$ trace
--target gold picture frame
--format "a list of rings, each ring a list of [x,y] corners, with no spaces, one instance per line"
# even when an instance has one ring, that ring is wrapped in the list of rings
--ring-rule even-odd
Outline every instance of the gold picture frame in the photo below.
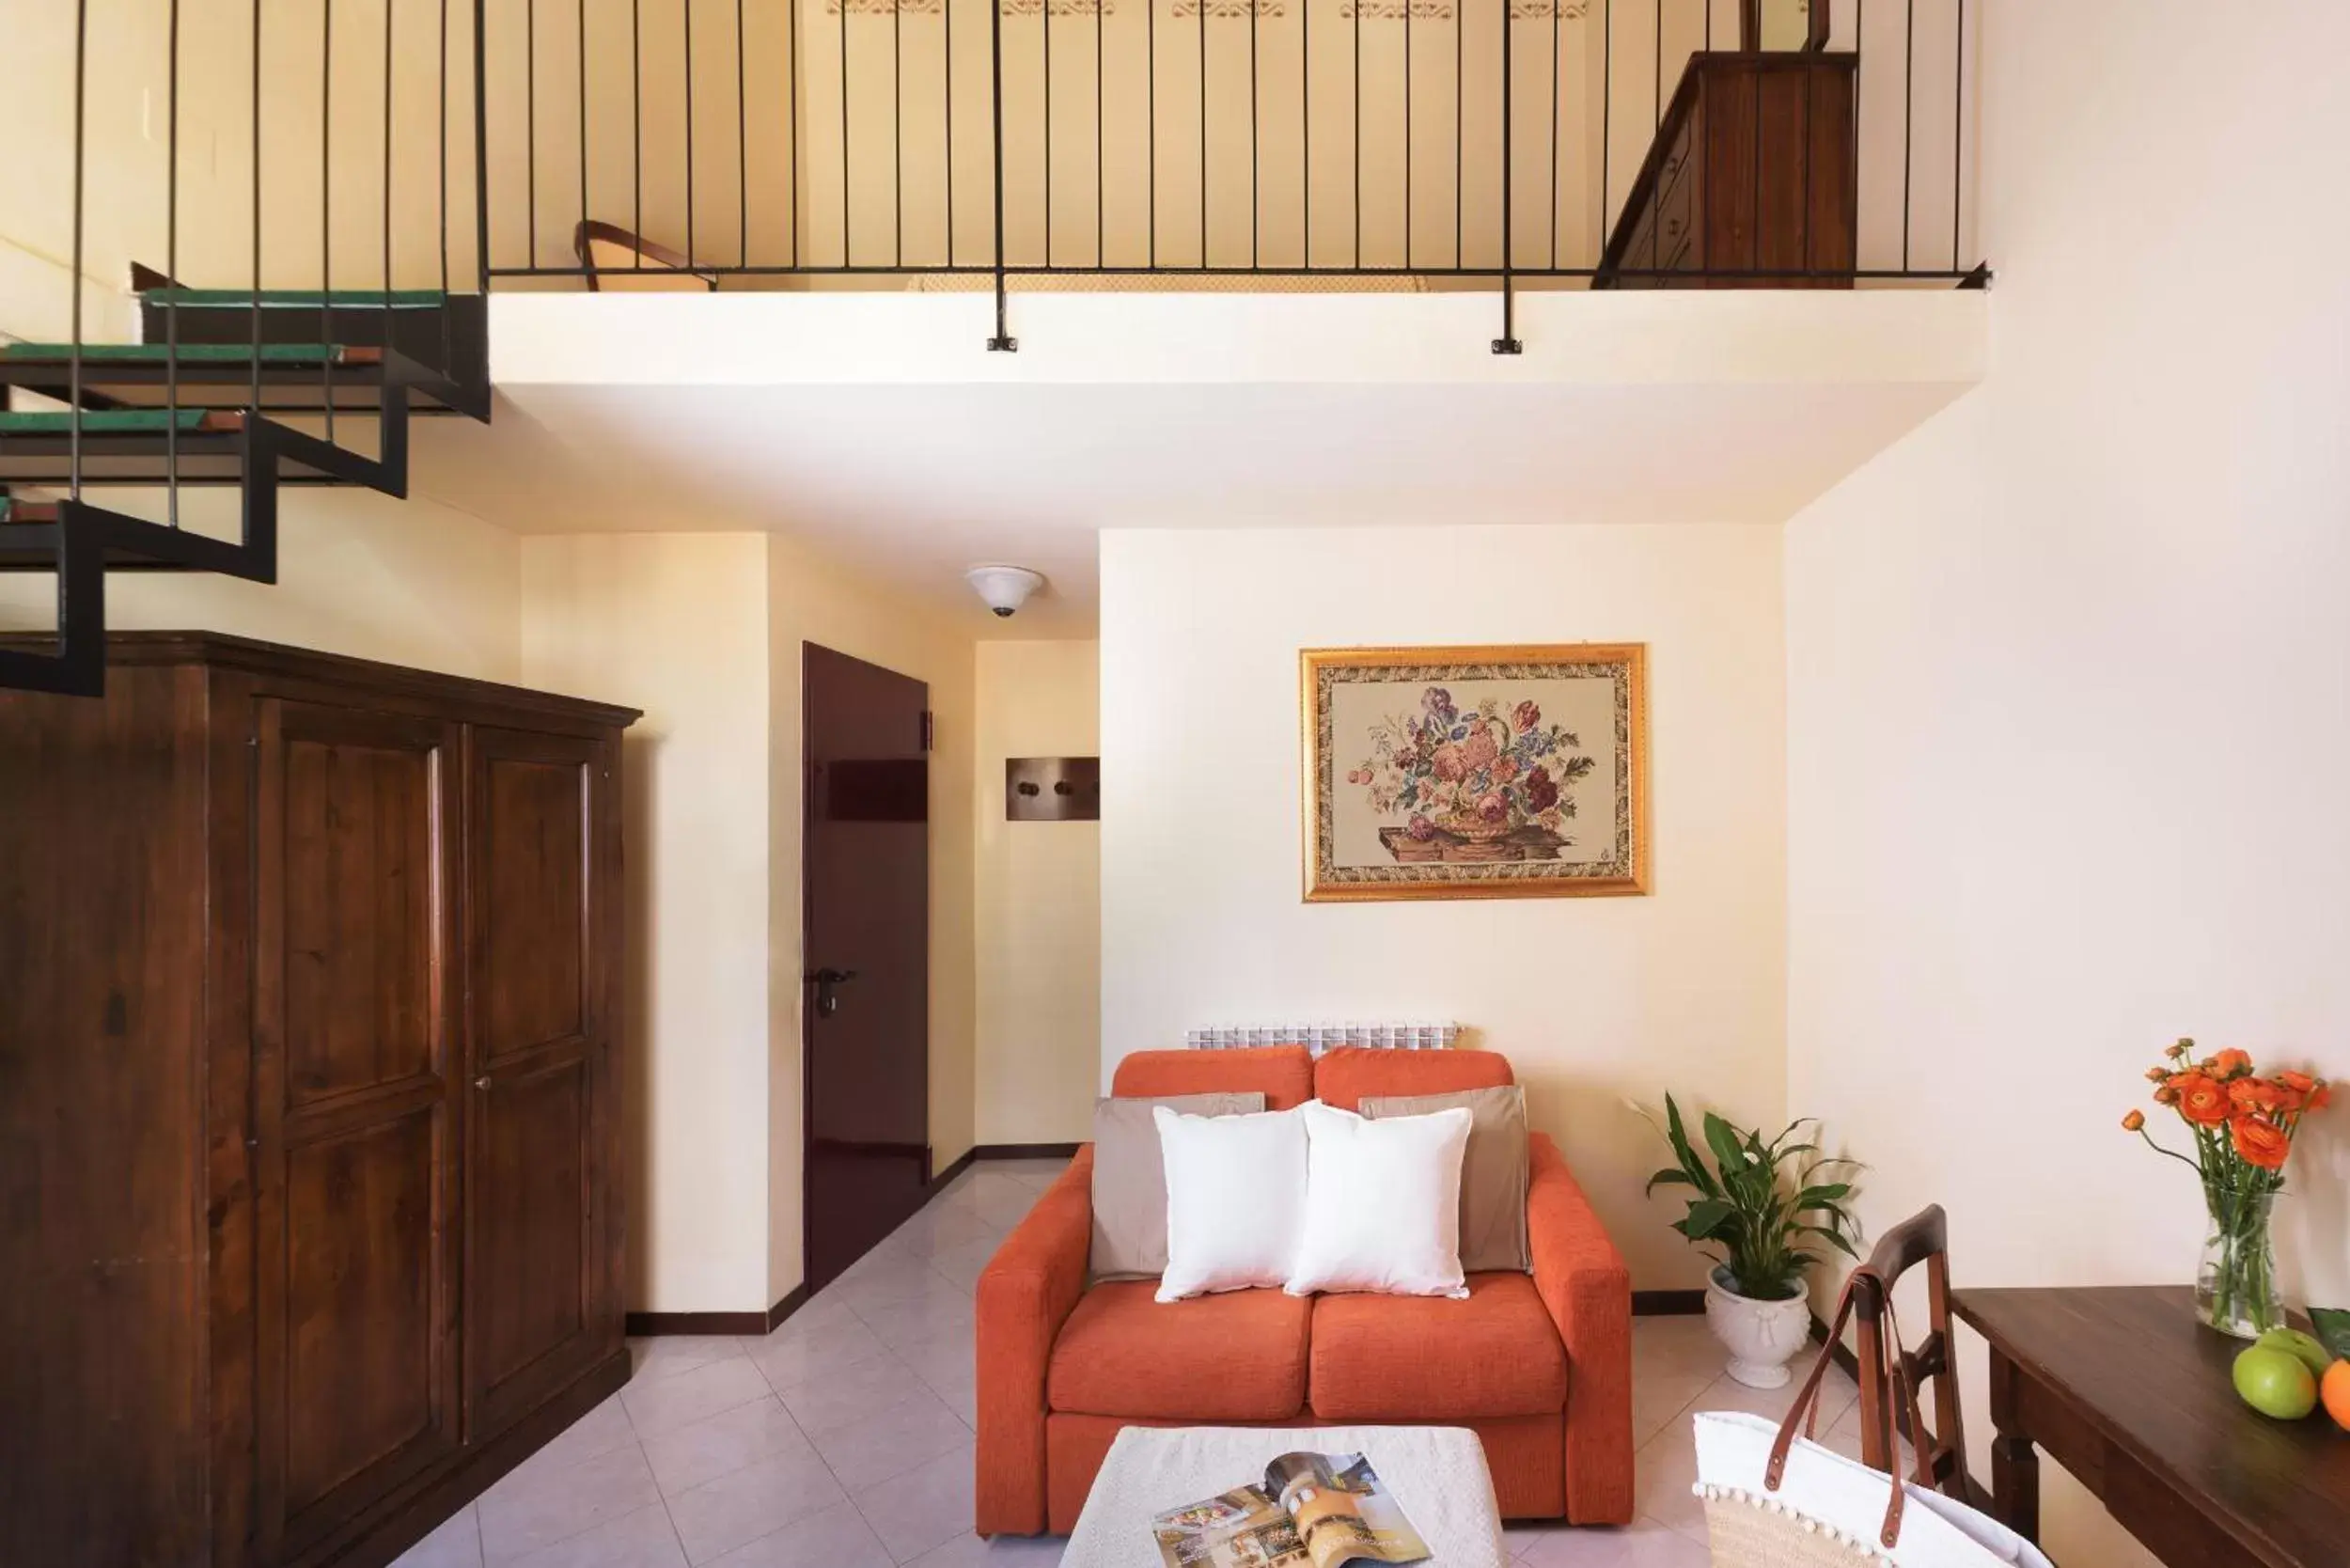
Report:
[[[1651,891],[1645,643],[1304,650],[1300,659],[1305,902],[1310,902],[1434,899],[1643,895]]]

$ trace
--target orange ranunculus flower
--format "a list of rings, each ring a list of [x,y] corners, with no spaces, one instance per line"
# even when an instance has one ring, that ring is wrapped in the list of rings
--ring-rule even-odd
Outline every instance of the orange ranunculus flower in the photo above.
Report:
[[[2227,1087],[2200,1073],[2191,1073],[2174,1076],[2168,1087],[2177,1090],[2179,1109],[2190,1121],[2208,1127],[2216,1127],[2229,1121],[2232,1109]]]
[[[2272,1122],[2259,1117],[2247,1115],[2235,1118],[2231,1124],[2232,1140],[2235,1152],[2249,1164],[2269,1171],[2280,1170],[2290,1152],[2290,1141],[2286,1134]]]
[[[2251,1059],[2247,1052],[2237,1048],[2224,1048],[2203,1064],[2203,1071],[2207,1075],[2223,1080],[2243,1076],[2252,1071]]]
[[[2332,1097],[2332,1087],[2330,1083],[2320,1081],[2315,1087],[2309,1097],[2306,1108],[2311,1111],[2325,1108],[2330,1104]]]
[[[2173,1058],[2185,1058],[2192,1054],[2194,1043],[2191,1038],[2182,1037],[2171,1046],[2168,1048],[2165,1054]]]
[[[2175,1105],[2179,1097],[2178,1090],[2166,1084],[2153,1090],[2153,1099],[2159,1105]]]
[[[2285,1105],[2286,1093],[2278,1084],[2258,1076],[2248,1076],[2235,1079],[2226,1085],[2231,1104],[2239,1110],[2257,1110],[2276,1108]]]
[[[2170,1070],[2167,1067],[2159,1065],[2147,1069],[2145,1076],[2149,1082],[2161,1083],[2170,1077]]]
[[[2308,1096],[2317,1086],[2317,1081],[2308,1074],[2295,1070],[2282,1070],[2274,1074],[2275,1080],[2283,1087],[2302,1096]]]
[[[2144,1125],[2144,1116],[2140,1110],[2134,1108],[2125,1113],[2121,1124],[2123,1130],[2134,1133],[2140,1131]]]

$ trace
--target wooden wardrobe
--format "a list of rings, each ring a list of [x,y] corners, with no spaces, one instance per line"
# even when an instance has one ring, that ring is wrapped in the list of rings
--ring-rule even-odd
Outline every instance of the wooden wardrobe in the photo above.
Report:
[[[621,952],[619,738],[634,711],[216,635],[162,633],[116,635],[102,700],[0,691],[0,1563],[106,1565],[381,1565],[625,1380],[615,1047]]]

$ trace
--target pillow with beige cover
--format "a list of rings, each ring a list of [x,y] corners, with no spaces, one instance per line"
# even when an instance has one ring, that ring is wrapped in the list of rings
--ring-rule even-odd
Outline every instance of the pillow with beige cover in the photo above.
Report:
[[[1168,1256],[1167,1225],[1168,1201],[1159,1131],[1152,1119],[1153,1107],[1164,1106],[1183,1114],[1214,1117],[1261,1112],[1265,1107],[1262,1092],[1210,1092],[1178,1096],[1098,1099],[1094,1118],[1094,1158],[1091,1191],[1092,1227],[1089,1270],[1094,1279],[1156,1278],[1166,1271]]]
[[[1405,1096],[1366,1096],[1359,1104],[1366,1120],[1422,1115],[1461,1106],[1471,1110],[1473,1119],[1461,1173],[1459,1250],[1463,1271],[1531,1271],[1527,1213],[1529,1168],[1528,1135],[1522,1085]]]

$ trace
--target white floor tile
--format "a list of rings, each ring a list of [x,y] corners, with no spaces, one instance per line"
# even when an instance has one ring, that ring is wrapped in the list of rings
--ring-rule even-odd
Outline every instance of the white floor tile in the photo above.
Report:
[[[820,1310],[812,1307],[788,1321],[764,1340],[745,1342],[746,1354],[778,1393],[790,1392],[826,1373],[889,1358],[889,1349],[845,1303],[833,1303],[812,1323],[799,1325],[799,1318]]]
[[[745,1544],[713,1560],[710,1568],[892,1568],[892,1558],[854,1504],[844,1503],[804,1518]]]
[[[917,1393],[864,1420],[810,1436],[822,1456],[843,1484],[854,1492],[903,1473],[971,1441],[972,1429],[926,1387]]]
[[[483,1568],[478,1518],[473,1505],[467,1505],[397,1560],[391,1568]]]
[[[736,1356],[647,1383],[631,1383],[621,1390],[621,1399],[638,1436],[645,1439],[691,1424],[732,1408],[772,1396],[773,1391],[761,1372],[745,1356]]]
[[[669,1498],[669,1512],[690,1563],[700,1565],[778,1529],[848,1500],[846,1493],[823,1463],[809,1454],[794,1451],[758,1462]]]
[[[716,1361],[742,1356],[744,1352],[741,1341],[734,1336],[679,1335],[632,1339],[628,1341],[634,1361],[633,1381],[642,1383],[685,1372]]]
[[[814,1450],[777,1399],[770,1396],[646,1440],[642,1448],[664,1497],[670,1497],[760,1460],[794,1451],[814,1458]]]
[[[917,1559],[907,1568],[1057,1568],[1066,1548],[1066,1538],[1052,1536],[1027,1537],[1001,1536],[990,1540],[966,1532]]]
[[[1002,1243],[999,1236],[937,1250],[929,1257],[930,1265],[937,1272],[968,1292],[975,1291],[979,1277]]]
[[[497,1485],[507,1487],[527,1484],[533,1478],[567,1469],[592,1458],[635,1443],[636,1436],[618,1392],[594,1407],[502,1478]]]
[[[885,1357],[818,1372],[782,1395],[784,1404],[803,1429],[813,1438],[868,1419],[901,1402],[926,1391],[926,1387],[915,1370],[892,1355]]]
[[[1707,1568],[1711,1555],[1701,1537],[1697,1540],[1648,1518],[1621,1529],[1568,1529],[1546,1534],[1517,1560],[1526,1568]]]
[[[621,1516],[517,1560],[512,1568],[686,1568],[686,1560],[666,1510],[656,1504]]]
[[[856,1504],[897,1562],[907,1562],[969,1530],[975,1514],[975,1449],[967,1443],[916,1467],[854,1494]]]
[[[661,1501],[661,1496],[640,1447],[632,1443],[559,1471],[509,1474],[482,1496],[478,1504],[483,1557],[488,1568],[497,1568],[527,1554]]]
[[[976,1306],[972,1296],[940,1276],[945,1292],[915,1299],[854,1305],[856,1312],[877,1337],[893,1350],[933,1340],[957,1329],[975,1334]]]

